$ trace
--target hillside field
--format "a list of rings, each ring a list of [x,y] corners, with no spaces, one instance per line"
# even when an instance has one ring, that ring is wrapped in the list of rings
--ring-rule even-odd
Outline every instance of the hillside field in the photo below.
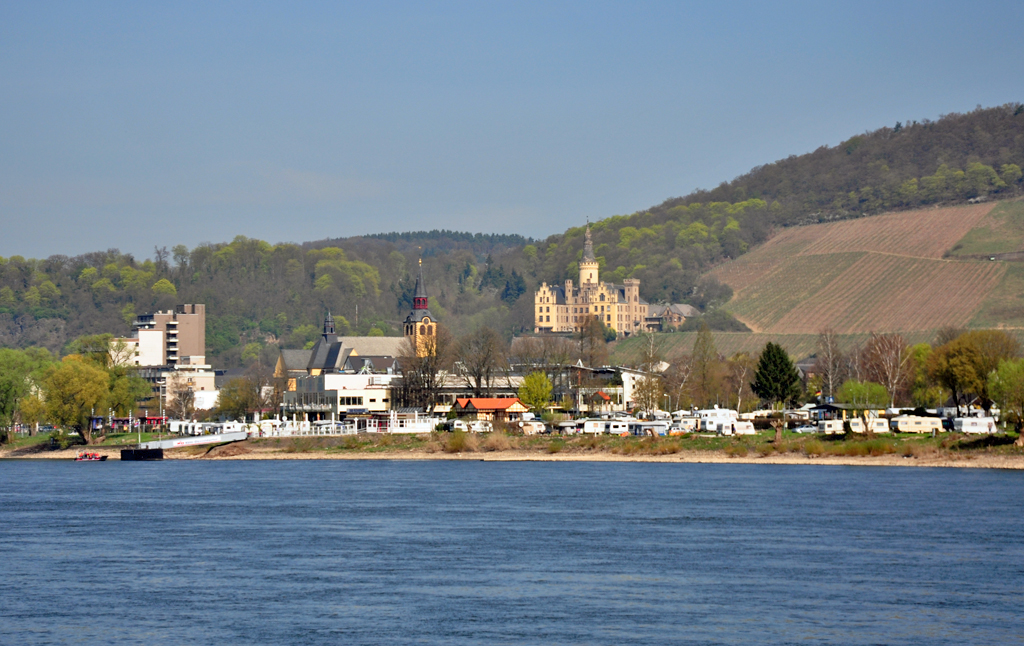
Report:
[[[1014,253],[1024,249],[1024,201],[1012,201],[910,211],[784,229],[758,248],[709,272],[735,291],[726,308],[755,332],[773,335],[814,335],[828,326],[842,334],[857,335],[881,332],[927,333],[943,327],[1024,327],[1024,269]],[[996,254],[1008,254],[1012,259],[989,259]]]
[[[757,356],[769,341],[780,344],[795,361],[814,355],[818,334],[789,334],[722,332],[712,332],[718,353],[727,358],[743,351]],[[655,334],[657,350],[662,359],[670,362],[679,356],[692,354],[697,332]],[[611,349],[610,364],[631,366],[640,365],[647,340],[641,336],[616,341]],[[863,346],[869,338],[870,334],[843,334],[838,337],[840,348],[845,352],[857,345]],[[908,344],[934,343],[937,330],[902,333]],[[1008,330],[1024,346],[1024,329],[1012,329]]]

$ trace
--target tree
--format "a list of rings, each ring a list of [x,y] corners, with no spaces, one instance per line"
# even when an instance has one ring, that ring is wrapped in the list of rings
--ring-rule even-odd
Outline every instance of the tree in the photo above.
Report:
[[[237,377],[226,382],[219,390],[217,408],[220,414],[232,419],[244,419],[252,406],[251,395],[251,388],[244,377]]]
[[[681,409],[685,400],[688,407],[691,403],[689,395],[691,373],[691,355],[681,354],[671,361],[668,369],[665,374],[665,387],[670,395],[675,397],[675,409]]]
[[[889,406],[894,408],[896,398],[905,386],[911,372],[911,355],[909,347],[901,335],[897,334],[887,334],[881,335],[873,333],[865,347],[863,358],[868,378],[884,386],[889,396]]]
[[[751,374],[755,371],[757,364],[755,360],[749,353],[743,352],[739,352],[729,359],[726,366],[727,372],[726,378],[731,389],[736,394],[736,410],[742,412],[742,403],[745,393],[749,392],[750,385],[749,380]]]
[[[51,364],[51,355],[46,349],[32,348],[23,351],[19,350],[0,348],[0,434],[0,442],[5,441],[6,431],[12,424],[21,404],[41,378],[45,368]]]
[[[418,354],[412,343],[407,338],[402,345],[402,350],[397,358],[402,372],[402,378],[398,388],[398,398],[402,406],[422,408],[426,412],[432,412],[438,400],[440,390],[451,368],[454,355],[454,342],[450,333],[445,327],[438,325],[434,335],[423,337],[421,343],[422,354]]]
[[[836,391],[842,383],[845,359],[838,343],[838,335],[834,329],[826,328],[819,333],[817,344],[815,371],[820,378],[823,392],[826,397],[835,397]]]
[[[795,399],[799,393],[799,375],[792,361],[784,349],[779,345],[772,342],[768,342],[761,354],[754,380],[751,386],[752,391],[763,400],[771,403],[773,407],[778,404]]]
[[[64,428],[77,430],[87,445],[91,441],[91,431],[88,421],[93,411],[105,409],[108,395],[109,376],[106,372],[86,361],[71,355],[51,369],[44,380],[45,404],[47,418],[54,424]]]
[[[889,392],[880,384],[872,382],[864,382],[853,380],[848,380],[838,389],[837,394],[839,401],[856,406],[873,407],[880,408],[885,407],[889,399]]]
[[[606,329],[604,323],[592,314],[585,314],[581,323],[578,334],[579,344],[579,358],[586,367],[599,367],[607,364],[608,354],[607,350]]]
[[[166,411],[170,418],[181,420],[192,420],[195,408],[195,394],[193,388],[187,383],[187,379],[181,373],[175,372],[167,379],[166,390]]]
[[[986,412],[990,409],[992,401],[988,389],[988,375],[997,369],[1000,361],[1019,357],[1020,351],[1019,343],[1011,336],[1000,330],[973,330],[964,333],[947,343],[935,349],[929,358],[929,373],[936,382],[949,389],[959,410],[961,397],[969,393],[976,394]]]
[[[988,376],[988,389],[995,401],[999,403],[1004,419],[1008,416],[1013,416],[1015,427],[1019,434],[1024,426],[1024,359],[1002,360],[997,369]],[[1024,446],[1024,433],[1021,433],[1016,442],[1017,446]]]
[[[248,370],[244,376],[230,380],[220,389],[217,404],[218,411],[223,415],[235,419],[243,419],[250,413],[261,413],[278,409],[280,393],[273,387],[273,373],[265,367],[253,366]]]
[[[642,376],[635,382],[632,396],[635,404],[639,409],[649,415],[658,408],[663,392],[663,383],[657,369],[661,366],[661,357],[657,350],[653,334],[648,332],[640,369],[644,372]]]
[[[521,401],[537,414],[541,414],[550,401],[553,388],[552,384],[546,373],[539,371],[535,371],[525,377],[522,385],[518,390],[518,396]]]
[[[690,374],[693,396],[698,405],[707,407],[711,402],[716,390],[718,374],[718,355],[713,336],[706,322],[702,322],[694,342],[693,350],[691,355]]]
[[[483,326],[475,332],[460,339],[457,348],[457,357],[462,369],[466,385],[471,388],[475,397],[485,397],[489,395],[495,378],[503,372],[502,368],[507,362],[507,349],[498,333],[490,327]]]

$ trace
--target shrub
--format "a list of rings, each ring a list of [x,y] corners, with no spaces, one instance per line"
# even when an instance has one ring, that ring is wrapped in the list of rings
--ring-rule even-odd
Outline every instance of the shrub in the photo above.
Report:
[[[553,454],[558,453],[564,449],[565,443],[561,438],[552,440],[548,445],[547,450],[548,454]]]
[[[725,452],[728,456],[733,457],[746,457],[748,454],[748,446],[740,444],[742,445],[730,445],[725,448]]]
[[[512,446],[509,438],[504,432],[492,432],[483,443],[482,448],[487,451],[502,451],[509,450]]]
[[[470,452],[474,451],[477,447],[477,441],[475,437],[460,430],[456,430],[450,434],[445,440],[445,445],[444,450],[449,453]]]
[[[825,454],[825,448],[823,444],[820,440],[814,439],[808,441],[803,444],[803,452],[808,456],[819,456]]]

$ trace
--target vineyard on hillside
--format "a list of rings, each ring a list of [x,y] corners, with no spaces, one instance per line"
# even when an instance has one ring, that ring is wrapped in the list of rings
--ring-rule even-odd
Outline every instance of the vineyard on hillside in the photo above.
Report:
[[[795,227],[781,232],[763,246],[714,270],[711,274],[734,289],[734,296],[726,308],[755,331],[773,334],[814,334],[829,326],[844,334],[863,334],[875,331],[926,331],[948,326],[962,327],[981,324],[991,326],[1024,323],[1024,276],[1015,264],[972,259],[948,260],[950,250],[979,226],[986,226],[994,207],[1002,214],[1007,205],[984,204],[904,212],[841,222]]]

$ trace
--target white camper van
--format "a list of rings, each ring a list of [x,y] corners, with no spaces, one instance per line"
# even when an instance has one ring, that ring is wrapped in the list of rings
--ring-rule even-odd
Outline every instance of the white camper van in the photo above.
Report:
[[[696,411],[696,415],[699,420],[699,430],[703,432],[709,432],[721,434],[732,434],[732,430],[734,423],[738,421],[738,412],[728,409],[716,408]]]
[[[738,421],[734,423],[735,435],[756,435],[756,430],[752,422],[748,421]]]
[[[842,420],[820,420],[817,424],[818,432],[828,434],[840,434],[844,433],[843,423]]]
[[[908,433],[942,433],[943,429],[939,418],[904,415],[892,419],[891,424],[892,429],[897,432]]]
[[[954,419],[954,430],[957,432],[973,434],[992,434],[996,432],[996,426],[994,418],[990,417],[968,417],[966,418],[958,418]]]
[[[860,418],[853,418],[849,420],[851,432],[856,433],[866,433],[868,432],[877,434],[882,433],[889,433],[890,431],[886,418],[869,418],[866,421]]]

